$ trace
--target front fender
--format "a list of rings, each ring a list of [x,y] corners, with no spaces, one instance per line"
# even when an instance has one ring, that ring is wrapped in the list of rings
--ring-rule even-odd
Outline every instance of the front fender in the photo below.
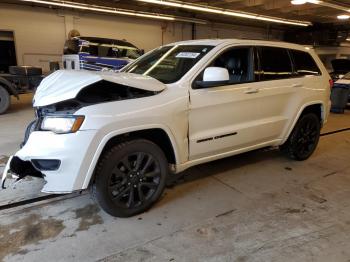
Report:
[[[151,129],[162,129],[168,136],[172,145],[174,151],[176,162],[178,162],[180,158],[178,150],[177,151],[178,146],[175,137],[171,131],[167,126],[155,124],[147,125],[135,126],[121,129],[110,132],[104,135],[98,144],[98,145],[91,162],[83,184],[82,189],[86,189],[89,185],[98,161],[106,145],[110,139],[114,138],[114,137],[133,132],[146,130]]]

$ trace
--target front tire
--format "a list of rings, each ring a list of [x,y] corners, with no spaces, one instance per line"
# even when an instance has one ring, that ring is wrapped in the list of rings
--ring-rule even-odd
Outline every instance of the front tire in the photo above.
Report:
[[[164,190],[169,170],[167,160],[163,152],[157,145],[150,141],[142,139],[138,139],[121,143],[111,148],[103,155],[98,164],[95,179],[92,190],[97,201],[100,205],[108,214],[118,217],[129,217],[143,212],[150,208],[160,197]]]
[[[321,126],[319,118],[313,113],[308,113],[301,116],[287,141],[280,147],[282,151],[286,153],[290,159],[294,159],[300,161],[308,159],[316,149],[319,139]]]

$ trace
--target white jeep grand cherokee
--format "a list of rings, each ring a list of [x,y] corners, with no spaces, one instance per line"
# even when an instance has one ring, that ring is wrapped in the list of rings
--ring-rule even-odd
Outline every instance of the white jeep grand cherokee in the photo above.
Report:
[[[58,71],[43,80],[34,97],[36,120],[28,127],[23,147],[8,162],[3,178],[3,185],[9,170],[20,179],[27,175],[43,177],[46,181],[43,192],[64,193],[85,189],[91,186],[99,203],[105,211],[114,216],[127,217],[143,212],[159,199],[164,189],[167,176],[171,173],[177,173],[198,164],[264,147],[278,146],[292,158],[298,160],[307,159],[317,147],[321,127],[326,123],[330,106],[330,77],[316,54],[307,48],[293,44],[248,40],[231,40],[204,40],[180,42],[160,47],[146,54],[117,73],[80,71]]]

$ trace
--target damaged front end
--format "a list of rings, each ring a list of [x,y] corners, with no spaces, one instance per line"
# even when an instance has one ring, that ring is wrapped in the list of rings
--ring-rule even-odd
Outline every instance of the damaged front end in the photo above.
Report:
[[[24,161],[19,158],[19,157],[15,156],[11,156],[8,161],[5,167],[2,177],[1,183],[1,187],[2,189],[6,189],[5,183],[10,172],[11,174],[12,172],[12,178],[16,179],[15,180],[14,185],[21,180],[27,176],[31,176],[40,178],[44,178],[44,175],[38,170],[35,167],[30,161]]]
[[[48,193],[67,193],[83,189],[84,178],[91,162],[92,155],[99,142],[93,142],[98,132],[98,128],[83,128],[88,115],[79,115],[78,111],[85,107],[106,103],[152,96],[162,92],[166,87],[155,79],[125,74],[114,74],[109,73],[101,74],[86,72],[68,72],[57,71],[44,80],[37,90],[33,100],[34,104],[36,119],[27,127],[21,149],[13,156],[9,160],[2,176],[1,187],[6,188],[6,179],[11,173],[16,183],[27,176],[31,176],[45,179],[46,183],[42,191]]]

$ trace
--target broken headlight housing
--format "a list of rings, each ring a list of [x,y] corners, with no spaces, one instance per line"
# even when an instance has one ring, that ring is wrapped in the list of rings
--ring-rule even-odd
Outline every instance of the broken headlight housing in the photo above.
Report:
[[[41,122],[40,129],[44,131],[51,131],[60,134],[73,133],[79,130],[84,120],[84,116],[74,116],[72,115],[68,116],[44,116]]]

